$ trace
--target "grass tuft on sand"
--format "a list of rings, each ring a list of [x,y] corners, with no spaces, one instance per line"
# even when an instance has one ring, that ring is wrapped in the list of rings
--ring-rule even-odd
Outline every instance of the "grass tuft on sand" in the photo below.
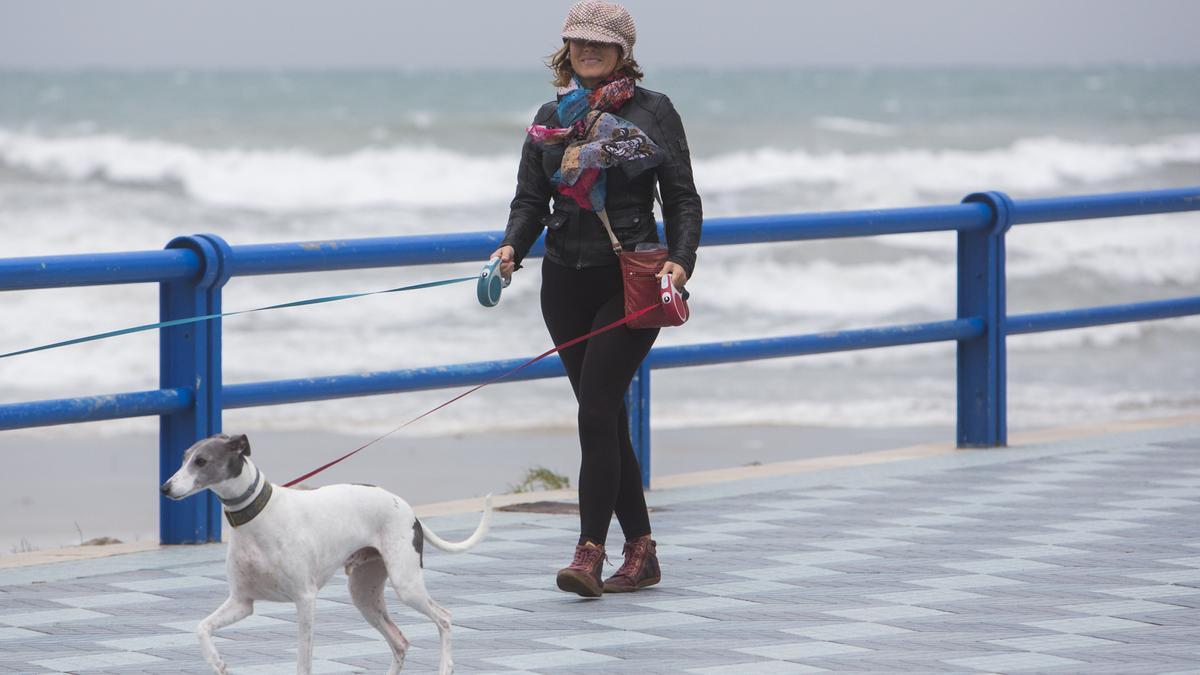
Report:
[[[514,485],[509,485],[510,491],[517,494],[529,492],[536,490],[556,490],[570,487],[570,480],[567,476],[559,474],[548,468],[540,465],[527,469],[522,481]]]

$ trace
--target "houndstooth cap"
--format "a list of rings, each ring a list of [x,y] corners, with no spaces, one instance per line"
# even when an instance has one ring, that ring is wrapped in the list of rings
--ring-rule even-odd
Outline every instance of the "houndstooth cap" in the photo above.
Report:
[[[569,11],[562,28],[562,36],[563,40],[574,39],[614,44],[622,48],[624,57],[630,57],[636,38],[636,30],[634,22],[626,8],[620,5],[599,0],[583,0],[573,5]]]

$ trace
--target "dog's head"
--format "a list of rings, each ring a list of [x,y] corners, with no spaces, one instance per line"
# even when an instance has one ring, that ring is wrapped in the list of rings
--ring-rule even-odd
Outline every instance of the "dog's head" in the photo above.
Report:
[[[235,435],[217,434],[194,444],[185,452],[180,469],[160,487],[161,492],[169,498],[177,500],[182,499],[212,486],[240,475],[245,464],[245,457],[250,456],[250,445],[245,435]]]

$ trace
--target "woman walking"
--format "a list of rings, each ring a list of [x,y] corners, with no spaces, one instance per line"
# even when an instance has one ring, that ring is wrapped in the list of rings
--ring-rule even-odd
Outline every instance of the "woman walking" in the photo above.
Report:
[[[584,0],[571,7],[562,28],[563,46],[548,60],[559,96],[539,109],[523,146],[517,184],[504,239],[494,256],[502,259],[501,274],[511,276],[543,230],[547,230],[542,268],[541,308],[552,341],[559,344],[621,319],[624,314],[623,284],[617,260],[603,217],[625,251],[659,239],[652,209],[657,181],[669,254],[658,276],[670,275],[675,286],[682,289],[693,272],[701,230],[701,200],[695,189],[683,124],[667,96],[636,86],[643,75],[632,54],[637,31],[625,7],[596,0]],[[630,438],[624,395],[636,371],[657,337],[659,328],[633,329],[623,325],[562,351],[560,355],[577,400],[581,459],[579,477],[580,534],[571,564],[558,572],[557,587],[589,598],[606,592],[630,592],[658,583],[661,577],[638,466]],[[625,537],[624,562],[613,576],[601,581],[607,533],[614,512]]]

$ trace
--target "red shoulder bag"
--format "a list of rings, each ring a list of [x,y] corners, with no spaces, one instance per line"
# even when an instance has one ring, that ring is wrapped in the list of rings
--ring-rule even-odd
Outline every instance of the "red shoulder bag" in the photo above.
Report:
[[[627,317],[655,303],[656,308],[634,319],[627,324],[630,328],[649,328],[679,326],[688,320],[690,313],[686,302],[687,292],[675,288],[669,275],[665,275],[660,279],[655,277],[667,260],[668,252],[665,248],[639,251],[624,251],[612,228],[606,213],[600,210],[597,214],[607,230],[613,250],[617,254],[623,281],[625,310]]]

